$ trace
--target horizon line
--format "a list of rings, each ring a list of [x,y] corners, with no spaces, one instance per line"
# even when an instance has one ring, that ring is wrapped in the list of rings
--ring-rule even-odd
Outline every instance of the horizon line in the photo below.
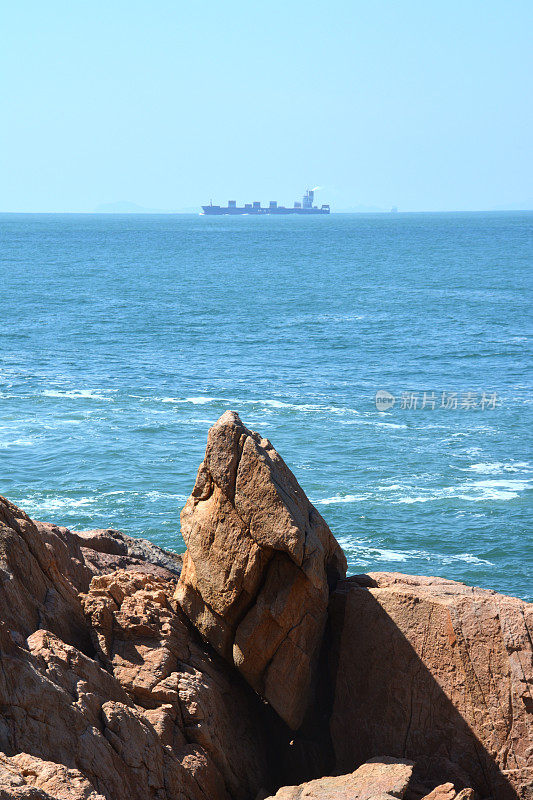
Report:
[[[202,216],[201,212],[185,210],[151,211],[147,210],[131,211],[32,211],[0,210],[0,214],[33,215],[73,215],[96,216]],[[335,211],[331,210],[330,215],[357,214],[393,215],[404,214],[432,214],[455,213],[515,213],[532,212],[533,208],[522,208],[446,209],[430,210],[426,209],[396,210],[352,210],[348,209]],[[249,216],[267,217],[272,215],[253,215]]]

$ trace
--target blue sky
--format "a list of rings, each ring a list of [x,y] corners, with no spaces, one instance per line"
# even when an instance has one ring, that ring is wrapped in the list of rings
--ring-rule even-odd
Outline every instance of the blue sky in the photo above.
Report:
[[[404,0],[346,1],[210,0],[182,2],[178,0],[80,0],[37,2],[4,3],[1,14],[2,124],[0,211],[92,211],[98,204],[126,200],[150,208],[176,210],[229,199],[292,202],[308,186],[320,185],[319,202],[331,202],[334,209],[399,206],[400,210],[467,210],[515,207],[533,208],[532,107],[531,103],[533,2],[477,0],[438,2]]]

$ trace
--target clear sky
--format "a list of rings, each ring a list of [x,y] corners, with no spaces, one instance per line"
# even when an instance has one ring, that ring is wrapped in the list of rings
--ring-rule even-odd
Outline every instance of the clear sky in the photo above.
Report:
[[[531,0],[321,0],[68,0],[4,1],[1,14],[2,125],[0,211],[91,211],[100,204],[126,200],[148,208],[177,210],[209,202],[269,200],[291,203],[308,186],[321,185],[318,202],[330,202],[334,210],[372,206],[405,210],[458,210],[533,207],[532,141],[533,7]]]

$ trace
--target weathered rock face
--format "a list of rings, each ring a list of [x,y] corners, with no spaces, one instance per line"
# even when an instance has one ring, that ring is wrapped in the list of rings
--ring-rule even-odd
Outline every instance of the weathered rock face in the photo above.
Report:
[[[330,585],[346,573],[346,559],[325,522],[309,501],[293,475],[268,440],[247,429],[236,413],[226,412],[209,432],[206,452],[191,496],[181,514],[182,533],[187,547],[176,597],[189,619],[218,652],[235,665],[250,684],[293,729],[299,728],[305,714],[326,619]]]
[[[95,575],[107,574],[118,569],[130,569],[160,576],[172,580],[178,578],[181,571],[182,558],[178,554],[167,552],[145,539],[135,539],[113,529],[98,529],[80,532],[75,532],[61,526],[35,521],[34,524],[42,540],[47,542],[62,572],[79,591],[87,591],[91,578]]]
[[[104,796],[97,793],[83,775],[77,770],[68,768],[63,765],[45,761],[25,753],[20,753],[9,758],[0,752],[0,800],[105,800]]]
[[[182,559],[180,555],[166,551],[146,539],[136,539],[113,529],[96,529],[82,532],[70,532],[70,536],[75,538],[81,549],[85,559],[97,574],[103,574],[118,569],[131,569],[165,577],[179,577],[181,571]]]
[[[84,533],[74,533],[63,527],[31,520],[23,511],[0,496],[0,566],[5,579],[0,581],[0,603],[1,619],[12,630],[26,636],[39,628],[50,630],[66,642],[78,646],[85,652],[90,648],[90,639],[78,596],[78,592],[86,592],[93,576],[112,572],[118,568],[131,569],[161,576],[175,582],[180,573],[181,557],[164,551],[144,540],[135,540],[116,531],[92,531]]]
[[[311,800],[387,800],[395,798],[403,798],[413,770],[412,762],[384,757],[377,757],[364,764],[353,773],[336,777],[326,777],[311,781],[300,786],[284,787],[268,800],[300,800],[305,797]]]
[[[95,800],[237,800],[255,796],[270,781],[260,729],[264,706],[241,678],[216,655],[207,653],[183,615],[169,605],[177,579],[168,569],[148,561],[141,563],[142,572],[125,571],[94,577],[75,535],[65,529],[31,520],[21,511],[5,500],[0,501],[0,747],[0,798]],[[171,577],[149,574],[152,565]],[[106,553],[109,558],[130,559],[130,555]],[[82,599],[77,589],[89,589]]]
[[[458,788],[473,787],[481,798],[492,797],[502,800],[533,797],[532,686],[533,675],[531,641],[533,626],[533,605],[489,591],[477,589],[443,579],[379,573],[343,580],[331,598],[331,623],[333,639],[331,662],[335,683],[331,731],[338,772],[343,772],[378,752],[415,760],[417,776],[430,786],[452,780]]]
[[[74,644],[86,652],[90,645],[90,640],[79,601],[76,584],[88,586],[92,573],[86,566],[79,548],[67,546],[63,540],[52,531],[47,531],[47,536],[41,536],[36,525],[26,514],[4,498],[0,497],[0,566],[2,574],[0,582],[0,598],[1,620],[9,629],[25,638],[39,628],[47,628],[68,643]]]
[[[96,792],[111,800],[144,800],[148,798],[203,800],[227,797],[221,777],[201,748],[187,747],[177,752],[163,746],[155,730],[112,676],[95,662],[48,631],[38,630],[19,646],[4,627],[0,626],[0,669],[0,750],[9,756],[27,752],[38,758],[78,770]]]
[[[144,574],[121,571],[93,579],[89,593],[82,598],[100,658],[138,708],[154,727],[163,744],[178,752],[189,744],[202,748],[215,766],[232,798],[245,800],[256,795],[260,787],[269,783],[266,746],[260,727],[265,718],[259,700],[236,673],[232,673],[214,653],[211,657],[192,634],[181,610],[174,611],[171,604],[174,586],[166,580]]]

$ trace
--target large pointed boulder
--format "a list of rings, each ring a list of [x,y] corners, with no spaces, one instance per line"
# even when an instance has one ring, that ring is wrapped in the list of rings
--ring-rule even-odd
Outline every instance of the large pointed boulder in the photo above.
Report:
[[[175,598],[206,640],[229,661],[234,663],[253,688],[270,703],[291,728],[296,729],[302,722],[309,700],[327,613],[330,587],[347,571],[345,556],[322,517],[310,502],[294,476],[269,441],[245,427],[236,413],[227,411],[209,431],[205,457],[199,469],[194,489],[181,514],[182,532],[187,548]]]

